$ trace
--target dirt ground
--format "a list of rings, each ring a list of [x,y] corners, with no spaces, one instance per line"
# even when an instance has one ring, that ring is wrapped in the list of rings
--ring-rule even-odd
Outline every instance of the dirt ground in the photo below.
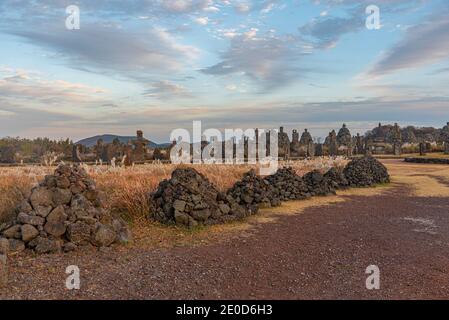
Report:
[[[392,175],[392,183],[388,186],[339,192],[337,196],[287,203],[275,210],[265,210],[258,216],[243,222],[191,231],[148,224],[134,226],[135,240],[133,244],[105,250],[51,255],[35,256],[26,252],[9,257],[9,284],[0,291],[0,299],[449,299],[449,166],[408,164],[395,160],[383,160]],[[66,268],[69,264],[78,266],[81,274],[81,290],[66,290]],[[365,272],[369,264],[378,266],[380,273],[380,290],[367,290],[365,283],[368,276]]]

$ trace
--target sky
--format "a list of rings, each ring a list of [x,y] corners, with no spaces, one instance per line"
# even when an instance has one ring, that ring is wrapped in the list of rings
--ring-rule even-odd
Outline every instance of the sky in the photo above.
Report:
[[[75,140],[99,134],[134,135],[137,129],[142,129],[146,137],[157,142],[168,142],[171,131],[178,128],[192,129],[192,121],[202,121],[203,128],[256,128],[271,129],[283,125],[287,131],[296,128],[301,132],[307,127],[315,138],[326,136],[330,130],[339,128],[345,122],[353,133],[363,133],[380,122],[407,125],[443,127],[449,119],[449,0],[295,0],[285,1],[263,0],[77,0],[0,0],[0,136],[68,138]],[[366,28],[367,7],[372,5],[379,7],[380,29]],[[70,4],[79,7],[80,28],[71,30],[65,26],[70,13],[65,10]]]

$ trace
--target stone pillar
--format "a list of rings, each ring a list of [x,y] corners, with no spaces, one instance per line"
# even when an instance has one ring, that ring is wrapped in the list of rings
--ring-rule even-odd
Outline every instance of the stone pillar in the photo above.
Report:
[[[307,157],[312,157],[312,159],[315,155],[315,144],[313,142],[309,142],[307,146]]]
[[[82,162],[80,152],[80,146],[78,145],[73,145],[72,150],[72,161],[78,163]]]
[[[422,143],[422,141],[419,145],[419,152],[421,156],[424,156],[426,153],[426,147],[425,143]]]
[[[400,142],[395,142],[393,145],[393,151],[394,155],[399,156],[401,155],[401,147],[402,147]]]
[[[449,141],[445,141],[444,144],[445,148],[445,152],[443,153],[448,154],[449,154]]]
[[[319,143],[315,145],[315,156],[319,156],[319,157],[324,155],[323,152],[323,145],[320,143]]]
[[[329,155],[332,156],[337,156],[338,151],[337,146],[338,145],[334,142],[331,142],[330,146],[329,147]]]

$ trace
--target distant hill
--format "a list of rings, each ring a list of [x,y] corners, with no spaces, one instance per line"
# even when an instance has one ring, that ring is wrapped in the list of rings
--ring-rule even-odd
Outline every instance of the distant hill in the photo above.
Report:
[[[106,143],[112,143],[114,139],[119,138],[120,142],[125,144],[132,140],[136,139],[136,137],[134,136],[122,136],[110,134],[105,134],[103,135],[99,135],[83,139],[77,142],[76,143],[76,144],[80,144],[85,146],[87,147],[91,147],[95,145],[99,139],[101,139]],[[158,144],[151,141],[150,141],[147,146],[151,148],[164,148],[170,146],[170,143],[166,143]]]

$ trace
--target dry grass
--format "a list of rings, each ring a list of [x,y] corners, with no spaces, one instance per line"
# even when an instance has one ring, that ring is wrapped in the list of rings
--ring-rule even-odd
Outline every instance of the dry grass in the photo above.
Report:
[[[85,166],[86,170],[95,180],[99,189],[105,192],[113,209],[129,216],[131,220],[145,218],[149,211],[148,194],[156,189],[160,181],[169,178],[173,170],[179,166],[175,165],[164,164],[146,164],[125,168],[106,166]],[[29,166],[25,167],[6,167],[0,168],[0,218],[2,213],[13,208],[21,198],[21,193],[25,192],[44,178],[44,176],[53,172],[54,167],[36,166]],[[251,169],[257,169],[256,165],[196,165],[193,167],[206,176],[219,189],[223,191],[229,188],[247,172]],[[317,158],[313,160],[308,160],[289,162],[279,164],[292,166],[299,175],[314,169],[325,171],[334,166],[343,167],[347,161],[343,158]]]
[[[446,165],[424,164],[420,164],[406,163],[402,161],[394,160],[384,160],[383,162],[387,167],[392,177],[392,183],[396,185],[405,185],[411,188],[414,195],[421,197],[449,197],[449,167]]]
[[[29,167],[31,168],[20,168],[20,170],[9,168],[0,169],[0,222],[4,216],[11,212],[24,196],[26,196],[32,186],[38,182],[43,176],[45,174],[43,170]]]

